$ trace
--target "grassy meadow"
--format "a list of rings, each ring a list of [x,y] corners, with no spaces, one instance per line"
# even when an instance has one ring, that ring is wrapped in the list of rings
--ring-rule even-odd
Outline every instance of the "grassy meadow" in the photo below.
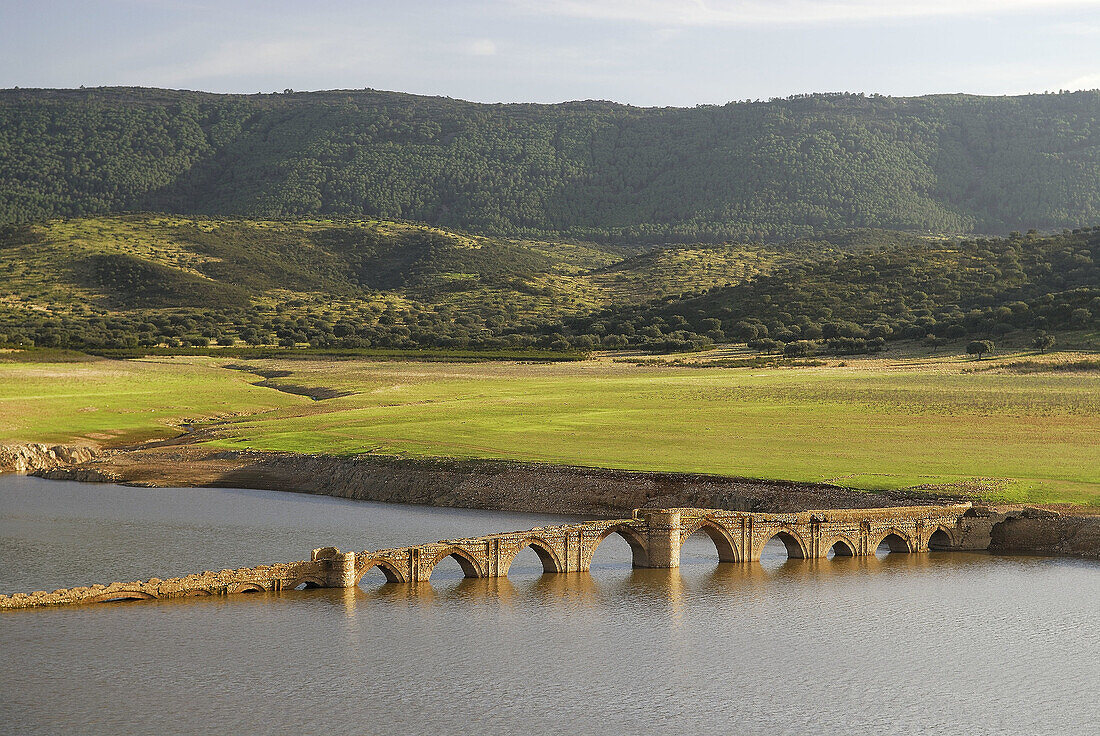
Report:
[[[30,363],[4,360],[0,352],[0,444],[31,442],[92,444],[114,446],[179,435],[183,424],[241,413],[251,414],[310,401],[304,397],[253,387],[256,376],[197,363],[185,365],[140,361],[89,360],[76,362]]]
[[[860,489],[916,489],[968,493],[999,501],[1100,505],[1100,380],[1095,372],[1054,371],[1020,372],[1007,368],[1014,358],[981,361],[946,356],[911,360],[862,359],[810,367],[714,368],[644,365],[598,360],[559,364],[266,360],[247,361],[247,366],[268,376],[265,387],[254,386],[261,375],[219,366],[230,361],[200,357],[52,364],[0,363],[0,442],[96,440],[113,444],[170,434],[185,421],[208,417],[208,444],[224,447],[318,453],[496,458],[658,471],[690,471],[757,478],[831,482]],[[349,395],[319,401],[275,389],[324,388]]]

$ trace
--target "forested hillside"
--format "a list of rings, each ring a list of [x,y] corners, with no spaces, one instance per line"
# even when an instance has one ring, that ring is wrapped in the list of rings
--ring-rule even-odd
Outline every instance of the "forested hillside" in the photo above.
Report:
[[[376,91],[344,91],[241,96],[140,89],[107,88],[63,91],[9,90],[0,92],[0,223],[137,211],[281,218],[316,216],[414,220],[484,234],[535,236],[553,234],[624,243],[779,240],[836,228],[877,227],[917,232],[1006,234],[1012,230],[1072,228],[1100,219],[1100,91],[1016,97],[937,96],[905,98],[829,95],[691,108],[638,108],[602,102],[491,105]]]

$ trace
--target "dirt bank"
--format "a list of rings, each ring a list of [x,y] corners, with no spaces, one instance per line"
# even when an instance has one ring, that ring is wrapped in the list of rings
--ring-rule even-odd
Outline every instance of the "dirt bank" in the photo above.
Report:
[[[1008,519],[994,526],[991,533],[990,551],[1080,557],[1100,557],[1100,516],[1070,515],[1058,514],[1027,508],[1020,517]]]
[[[47,478],[128,483],[134,485],[240,487],[313,493],[364,500],[458,507],[606,516],[621,515],[640,507],[694,506],[757,511],[797,511],[812,508],[859,508],[919,502],[945,502],[942,497],[860,492],[829,485],[760,481],[692,474],[650,473],[497,461],[469,461],[361,456],[344,457],[277,453],[215,451],[195,445],[164,445],[136,450],[107,452],[83,462],[40,469],[36,474]]]

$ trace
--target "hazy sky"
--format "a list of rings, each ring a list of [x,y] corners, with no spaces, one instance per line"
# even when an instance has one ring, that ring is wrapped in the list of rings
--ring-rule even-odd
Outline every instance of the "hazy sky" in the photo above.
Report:
[[[898,95],[949,92],[1006,94],[1100,87],[1100,0],[296,0],[220,0],[0,0],[0,87],[58,87],[132,85],[243,92],[369,87],[486,101],[557,101],[573,99],[606,99],[642,105],[687,105],[819,91],[859,91]]]

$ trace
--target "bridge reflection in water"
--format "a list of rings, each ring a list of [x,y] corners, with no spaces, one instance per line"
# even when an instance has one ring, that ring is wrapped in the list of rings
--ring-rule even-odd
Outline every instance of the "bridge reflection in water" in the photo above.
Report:
[[[713,556],[695,555],[679,568],[631,568],[629,560],[607,561],[589,572],[546,574],[529,566],[512,570],[512,577],[474,578],[443,574],[417,584],[387,584],[379,577],[350,588],[302,590],[278,595],[325,600],[354,617],[371,610],[374,604],[402,605],[410,608],[484,604],[508,608],[566,604],[573,612],[604,606],[620,606],[624,600],[647,606],[666,606],[674,626],[689,598],[704,606],[706,598],[721,599],[724,606],[736,606],[755,600],[774,599],[777,589],[806,591],[808,586],[820,586],[827,605],[835,611],[838,592],[857,590],[861,578],[871,575],[931,572],[943,566],[943,560],[924,554],[875,554],[827,559],[792,559],[769,555],[758,564],[722,563]],[[982,557],[966,561],[953,556],[949,565],[982,564]]]
[[[709,509],[639,509],[628,519],[600,520],[357,553],[331,548],[314,549],[309,561],[201,573],[167,580],[102,585],[0,597],[0,608],[23,608],[33,606],[258,592],[275,592],[306,587],[357,589],[364,575],[379,570],[386,581],[419,595],[442,561],[452,559],[466,578],[492,580],[497,592],[508,590],[507,575],[517,557],[527,549],[535,553],[551,588],[562,584],[564,594],[584,596],[586,583],[577,583],[591,567],[597,551],[608,537],[619,536],[629,548],[632,566],[639,570],[661,570],[665,573],[636,573],[631,580],[662,579],[674,596],[678,578],[666,572],[680,567],[682,548],[694,535],[708,538],[721,563],[757,563],[769,542],[780,541],[789,559],[820,561],[830,556],[867,562],[881,545],[893,552],[918,553],[934,548],[950,549],[983,548],[980,538],[975,547],[970,503],[947,506],[919,506],[871,509],[814,511],[795,514],[759,514]],[[749,582],[764,574],[757,565],[740,565],[737,574]],[[818,567],[810,564],[800,569],[811,572]]]

